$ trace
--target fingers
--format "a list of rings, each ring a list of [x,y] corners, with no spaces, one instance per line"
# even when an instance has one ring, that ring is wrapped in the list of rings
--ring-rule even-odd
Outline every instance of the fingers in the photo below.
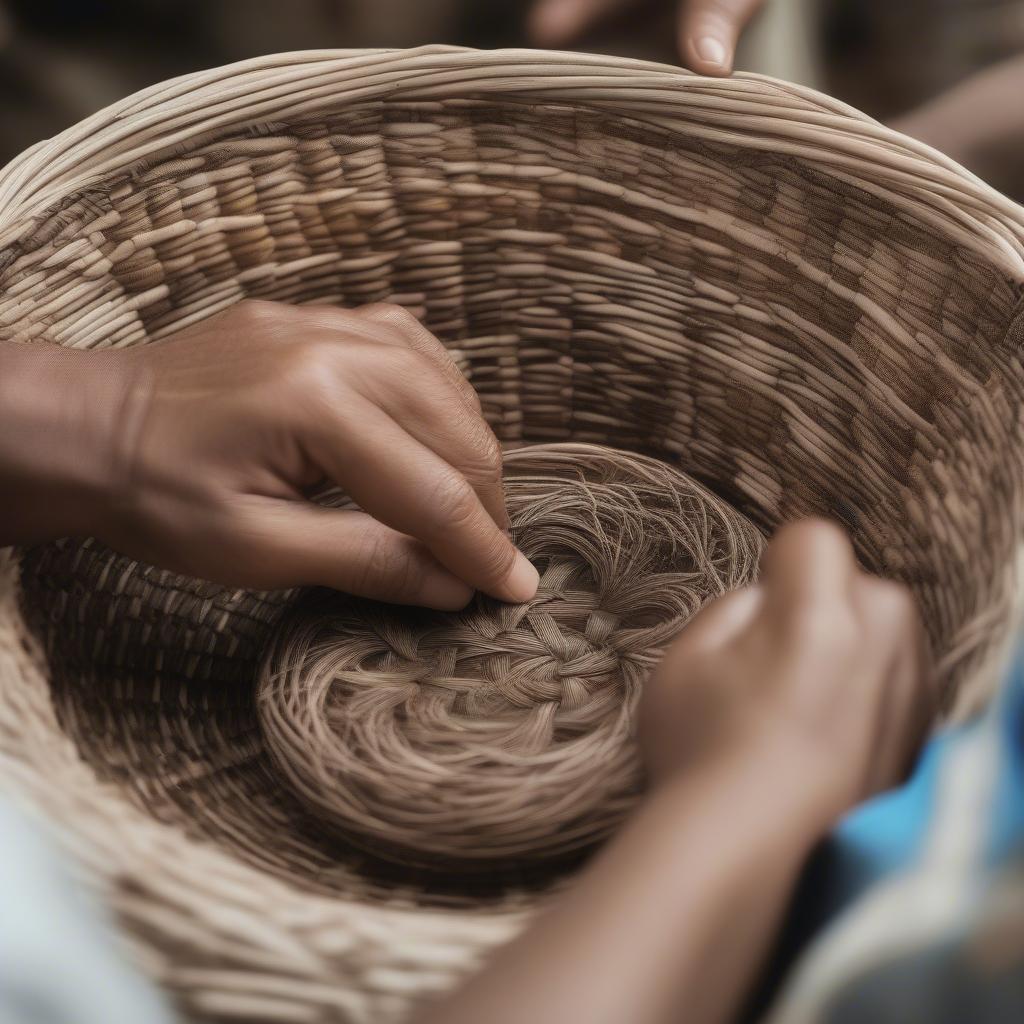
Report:
[[[496,523],[467,479],[435,452],[420,443],[368,400],[360,408],[346,410],[345,417],[354,417],[360,429],[353,432],[345,421],[335,420],[333,430],[325,415],[320,417],[320,435],[311,438],[311,454],[366,512],[394,529],[419,539],[449,571],[473,586],[503,600],[521,602],[534,597],[539,574]]]
[[[446,348],[419,320],[403,307],[388,303],[380,303],[358,308],[353,313],[393,331],[394,335],[412,349],[433,362],[454,387],[470,408],[478,414],[483,414],[478,394],[460,370]]]
[[[502,481],[502,461],[500,444],[482,415],[479,398],[441,342],[403,307],[382,303],[351,311],[328,307],[316,308],[320,323],[352,339],[354,317],[359,325],[370,329],[361,337],[377,346],[412,358],[388,358],[383,351],[365,362],[358,372],[346,374],[348,384],[387,412],[405,430],[455,468],[472,484],[483,504],[500,529],[508,530],[509,524]]]
[[[768,609],[783,609],[793,605],[814,606],[838,596],[848,595],[851,581],[858,568],[851,544],[843,530],[835,523],[822,519],[806,519],[783,526],[775,535],[764,554],[761,564],[760,583],[769,595]]]
[[[763,601],[763,591],[756,584],[735,590],[707,604],[690,619],[666,654],[664,661],[684,666],[687,658],[705,652],[721,648],[748,627],[761,608]]]
[[[899,782],[910,768],[910,761],[934,720],[938,709],[938,693],[926,635],[910,591],[897,583],[864,574],[855,588],[854,599],[865,627],[865,635],[871,638],[871,650],[864,652],[863,657],[876,656],[882,664],[886,685],[879,704],[874,734],[877,738],[877,749],[868,783],[869,791],[879,791]]]
[[[467,583],[500,599],[519,602],[530,599],[537,590],[538,573],[505,534],[508,522],[501,480],[501,449],[483,417],[475,394],[440,343],[406,311],[396,306],[379,305],[352,312],[323,306],[305,310],[308,354],[296,353],[292,384],[303,395],[293,418],[308,461],[345,490],[364,510],[394,530],[418,538],[448,570]],[[327,343],[308,336],[309,328],[326,329]]]
[[[372,396],[390,415],[423,444],[432,449],[464,475],[477,492],[484,506],[501,529],[508,529],[509,523],[501,480],[502,466],[500,445],[483,417],[479,396],[459,369],[443,344],[403,307],[394,304],[380,303],[354,310],[360,317],[384,328],[381,340],[393,342],[421,355],[437,372],[436,376],[426,372],[414,380],[398,371]],[[458,409],[459,398],[465,407],[465,412]]]
[[[405,431],[455,469],[470,483],[488,513],[500,529],[508,530],[509,523],[502,480],[502,454],[500,444],[483,419],[473,410],[461,404],[450,385],[438,376],[420,372],[419,365],[410,367],[407,362],[391,367],[378,365],[379,374],[367,374],[355,384],[361,394],[386,413]]]
[[[809,670],[811,665],[830,672],[835,666],[835,652],[844,652],[858,644],[863,629],[853,601],[853,594],[860,572],[849,539],[837,524],[823,519],[809,519],[783,526],[771,541],[762,559],[759,584],[764,591],[764,624],[770,634],[776,638],[778,656],[787,658],[793,668],[798,664]]]
[[[528,16],[528,31],[534,41],[543,46],[557,46],[569,42],[613,10],[626,6],[629,0],[536,0]]]
[[[900,781],[935,712],[934,692],[925,638],[912,596],[904,586],[866,573],[858,565],[849,539],[837,524],[814,518],[787,525],[778,532],[767,549],[762,564],[761,584],[765,589],[765,613],[773,618],[771,630],[779,651],[789,650],[796,663],[814,667],[814,687],[825,685],[831,677],[858,694],[856,713],[862,720],[870,755],[857,791],[863,794],[880,791]]]
[[[502,456],[500,444],[481,414],[477,396],[441,343],[399,306],[368,307],[370,318],[386,324],[396,320],[403,322],[398,351],[418,353],[421,358],[389,360],[377,358],[371,370],[350,383],[418,441],[435,452],[467,479],[500,529],[507,530],[509,523],[502,480]],[[404,317],[410,317],[411,325],[404,323]]]
[[[246,552],[261,552],[253,579],[238,581],[246,585],[268,588],[300,584],[332,587],[351,594],[399,604],[410,604],[443,610],[455,610],[464,607],[472,596],[472,588],[442,567],[423,545],[360,512],[325,508],[306,502],[256,498],[237,507],[230,540]],[[245,559],[235,559],[236,564],[245,564]]]
[[[683,0],[680,13],[679,46],[688,66],[693,70],[702,74],[723,76],[731,74],[738,37],[753,14],[762,4],[763,0]]]
[[[682,0],[680,7],[679,48],[687,65],[696,72],[711,75],[727,75],[731,72],[738,38],[750,18],[761,5],[764,0]],[[629,0],[537,0],[529,13],[528,29],[533,39],[542,46],[555,46],[567,43],[611,12],[629,6]]]
[[[696,653],[722,647],[751,625],[755,617],[763,613],[781,619],[791,620],[795,613],[807,610],[822,611],[834,606],[836,596],[845,599],[849,596],[852,574],[858,571],[849,540],[837,524],[821,519],[808,519],[783,526],[776,534],[762,557],[759,582],[734,591],[708,604],[692,618],[669,653],[670,658],[686,658]]]

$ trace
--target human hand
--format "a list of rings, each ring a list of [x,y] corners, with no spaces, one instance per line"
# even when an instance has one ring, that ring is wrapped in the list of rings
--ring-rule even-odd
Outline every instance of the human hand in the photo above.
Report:
[[[910,594],[899,585],[863,573],[856,563],[849,541],[837,526],[817,519],[783,526],[764,553],[760,581],[709,604],[685,628],[649,680],[641,704],[640,739],[654,784],[711,762],[761,758],[761,770],[770,775],[774,765],[787,764],[818,801],[823,826],[861,800],[900,781],[935,711],[935,699],[924,636]]]
[[[1024,94],[1024,53],[972,74],[918,107],[903,113],[889,124],[894,129],[938,149],[979,176],[998,190],[1018,201],[1024,199],[1024,107],[1019,98]]]
[[[696,72],[708,75],[723,76],[731,73],[736,46],[740,33],[765,0],[678,0],[679,17],[678,49],[686,65]],[[637,0],[535,0],[529,14],[529,31],[535,42],[548,48],[569,45],[582,33],[604,18],[634,5]]]
[[[117,550],[167,568],[224,583],[264,588],[316,583],[379,599],[444,608],[463,607],[476,587],[505,600],[526,600],[536,591],[537,572],[507,538],[499,445],[482,416],[478,399],[440,343],[406,311],[388,304],[351,310],[247,301],[166,341],[119,351],[82,353],[81,366],[103,376],[115,407],[109,443],[116,456],[90,531]],[[365,511],[327,509],[307,500],[307,494],[326,480],[341,486]]]

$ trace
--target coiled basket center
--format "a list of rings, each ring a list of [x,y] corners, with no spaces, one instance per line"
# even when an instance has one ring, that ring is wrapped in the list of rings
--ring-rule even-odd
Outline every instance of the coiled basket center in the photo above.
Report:
[[[670,639],[706,601],[754,578],[762,537],[746,519],[687,476],[650,458],[590,445],[562,444],[527,447],[506,455],[505,480],[514,539],[542,572],[538,594],[530,602],[512,606],[479,595],[463,613],[428,613],[332,595],[316,595],[285,621],[266,660],[258,686],[258,710],[268,748],[289,785],[324,825],[380,855],[428,867],[554,857],[594,843],[620,821],[639,785],[639,764],[632,738],[632,716],[645,677]]]
[[[841,521],[863,566],[912,588],[932,645],[945,716],[959,721],[988,701],[1019,618],[1024,516],[1024,212],[945,159],[828,98],[789,84],[741,74],[720,80],[604,55],[429,49],[279,55],[154,86],[33,149],[0,173],[0,335],[18,342],[98,349],[159,343],[247,298],[350,307],[389,301],[408,309],[441,341],[478,394],[485,418],[510,454],[508,472],[518,540],[545,571],[542,597],[523,610],[481,602],[460,616],[430,616],[308,595],[227,588],[139,564],[88,538],[43,545],[19,555],[17,586],[0,578],[0,759],[107,893],[126,937],[190,1020],[390,1023],[473,968],[575,863],[557,852],[584,847],[627,807],[636,776],[627,720],[645,667],[674,616],[736,581],[734,518],[708,495],[648,482],[649,465],[637,455],[617,507],[606,497],[619,473],[595,462],[583,473],[590,498],[567,504],[585,454],[539,470],[524,444],[591,443],[651,456],[696,477],[764,532],[811,513]]]

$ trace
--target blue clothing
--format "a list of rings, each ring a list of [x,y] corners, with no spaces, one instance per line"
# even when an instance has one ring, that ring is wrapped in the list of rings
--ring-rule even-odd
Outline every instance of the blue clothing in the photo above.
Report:
[[[862,806],[843,820],[809,865],[795,897],[775,973],[788,969],[767,1017],[769,1024],[996,1024],[1024,1021],[1024,646],[995,702],[974,722],[944,731],[930,742],[907,784]],[[170,1024],[173,1015],[159,996],[117,956],[106,920],[66,876],[43,837],[10,808],[0,807],[0,1024]]]
[[[813,938],[799,953],[768,1019],[775,1024],[845,1024],[867,1020],[875,1024],[980,1024],[1024,1021],[1024,645],[1020,647],[997,698],[975,721],[939,733],[928,745],[906,785],[869,802],[846,817],[811,861],[797,892],[784,941],[784,957]]]

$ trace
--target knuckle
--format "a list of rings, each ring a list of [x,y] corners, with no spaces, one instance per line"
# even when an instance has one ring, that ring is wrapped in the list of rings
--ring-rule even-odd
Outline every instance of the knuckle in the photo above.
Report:
[[[466,426],[465,432],[468,437],[466,461],[466,474],[475,482],[493,484],[501,479],[503,460],[501,446],[494,434],[484,423],[473,419]]]
[[[303,394],[318,395],[331,390],[335,379],[335,368],[336,356],[331,346],[318,341],[303,341],[281,348],[282,365],[280,369],[280,377],[292,389]]]
[[[375,530],[366,530],[358,548],[358,555],[353,570],[352,588],[359,593],[369,596],[386,594],[394,598],[409,593],[414,583],[411,561],[402,547],[390,542],[388,538]]]
[[[230,311],[233,317],[243,324],[250,325],[261,325],[280,318],[287,307],[284,304],[262,299],[247,298],[240,301],[232,307]]]
[[[433,528],[435,532],[465,529],[475,525],[479,516],[479,503],[475,492],[466,479],[455,471],[443,473],[434,485],[431,504],[434,514]]]
[[[384,323],[403,333],[409,333],[419,328],[419,322],[414,315],[404,307],[395,303],[381,302],[362,307],[359,311],[364,317]]]

